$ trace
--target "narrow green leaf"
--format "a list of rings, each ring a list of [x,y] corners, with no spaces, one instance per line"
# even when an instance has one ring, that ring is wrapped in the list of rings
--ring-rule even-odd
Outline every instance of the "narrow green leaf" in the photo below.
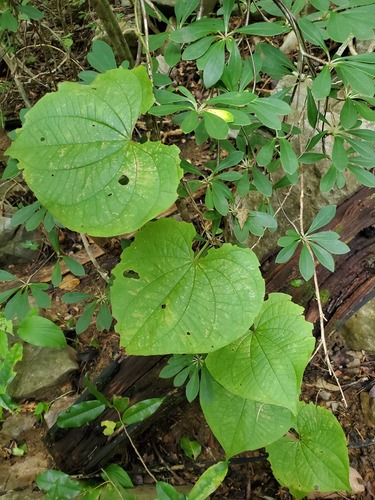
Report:
[[[306,246],[307,245],[302,245],[301,254],[300,253],[299,264],[299,269],[301,274],[305,281],[306,281],[310,280],[314,273],[315,266],[312,258]]]
[[[356,107],[353,102],[351,98],[347,98],[341,110],[340,115],[340,122],[344,129],[351,129],[356,124],[358,116]]]
[[[164,53],[165,61],[171,68],[175,66],[180,60],[181,56],[181,48],[180,44],[176,43],[177,42],[170,41]]]
[[[107,407],[111,407],[112,406],[106,398],[103,393],[98,390],[95,383],[90,380],[88,374],[89,373],[86,373],[83,380],[84,384],[90,394],[94,396],[99,402]]]
[[[213,170],[214,172],[218,172],[223,170],[237,165],[242,161],[244,154],[242,151],[232,151],[227,157],[220,161],[220,162]]]
[[[45,317],[30,315],[20,321],[19,326],[16,334],[25,341],[33,345],[38,346],[54,348],[62,348],[66,347],[66,339],[61,329],[51,321]]]
[[[227,474],[228,470],[228,462],[222,461],[208,468],[200,477],[189,494],[188,500],[201,500],[205,499],[217,489],[220,485],[224,479]]]
[[[330,12],[327,27],[327,33],[329,37],[338,42],[346,42],[349,37],[351,33],[351,24],[349,20],[344,16],[340,13],[336,12]]]
[[[332,231],[322,231],[322,232],[311,235],[312,239],[329,252],[333,254],[344,254],[349,252],[350,248],[343,242],[339,240],[339,236],[336,232]]]
[[[253,178],[253,182],[257,190],[258,191],[265,196],[270,197],[272,196],[272,184],[267,176],[258,169],[257,167],[253,166],[252,171]]]
[[[186,397],[189,403],[191,403],[197,396],[199,392],[199,369],[195,368],[191,370],[191,372],[190,377],[185,389]]]
[[[287,245],[278,253],[275,260],[276,264],[283,264],[289,260],[293,257],[294,253],[297,249],[300,242],[298,241],[294,241],[294,242]]]
[[[42,207],[33,214],[31,216],[26,222],[25,227],[27,231],[32,231],[36,229],[42,222],[46,214],[46,208]]]
[[[314,244],[311,240],[310,245],[313,252],[318,261],[325,267],[332,272],[334,272],[335,268],[335,263],[333,258],[332,255],[323,248],[318,245]]]
[[[91,294],[86,293],[82,292],[68,292],[64,294],[63,294],[61,298],[64,303],[70,304],[74,304],[78,302],[91,298],[95,297]]]
[[[13,295],[20,289],[20,287],[16,287],[9,290],[2,292],[0,292],[0,304],[1,304],[7,300]]]
[[[126,410],[122,416],[122,421],[127,425],[134,424],[142,421],[150,417],[154,413],[156,412],[164,400],[164,398],[153,398],[138,402],[133,405]]]
[[[195,111],[191,111],[186,113],[185,117],[181,124],[181,128],[184,133],[188,134],[195,130],[198,127],[199,123],[199,116],[197,112]]]
[[[311,91],[309,87],[306,87],[307,93],[307,115],[308,121],[311,127],[315,128],[317,124],[319,114],[317,106]]]
[[[52,284],[56,287],[59,286],[62,280],[62,276],[60,264],[60,260],[57,260],[54,267],[52,271],[51,280]]]
[[[329,66],[325,66],[319,74],[314,80],[312,86],[312,93],[314,97],[318,100],[325,99],[330,93],[332,83],[331,78]]]
[[[320,189],[322,193],[326,193],[333,189],[335,185],[337,177],[337,172],[336,167],[332,165],[329,169],[323,176],[321,179],[320,184]]]
[[[305,17],[298,19],[298,24],[301,29],[304,36],[309,42],[322,48],[324,52],[328,53],[328,49],[326,45],[324,40],[326,36],[325,32],[315,24]]]
[[[175,3],[175,8],[174,6],[175,11],[176,19],[179,26],[183,25],[187,19],[197,7],[199,3],[199,0],[177,0]]]
[[[49,296],[45,291],[43,291],[48,289],[48,285],[46,284],[29,284],[29,289],[31,293],[35,300],[38,307],[47,309],[51,307],[51,300]],[[43,286],[37,286],[40,285],[45,285],[45,287]]]
[[[209,58],[203,72],[203,80],[205,87],[209,88],[213,86],[220,79],[222,75],[224,70],[225,58],[225,40],[220,40],[212,45],[210,49],[210,53]]]
[[[87,401],[75,404],[60,414],[57,419],[56,423],[58,427],[65,428],[79,427],[88,423],[94,420],[101,415],[104,410],[107,407],[96,400],[91,401]]]
[[[14,281],[18,280],[18,277],[4,270],[0,270],[0,281],[4,282],[9,281]]]
[[[291,175],[295,173],[298,169],[298,159],[296,154],[292,146],[288,140],[284,139],[279,139],[280,149],[280,158],[282,166],[286,173]]]
[[[222,19],[208,18],[204,18],[194,22],[185,27],[178,29],[171,34],[170,38],[174,41],[180,43],[189,43],[193,42],[210,34],[224,31],[224,24]]]
[[[271,161],[274,153],[275,143],[275,139],[274,139],[267,141],[258,152],[256,157],[258,165],[263,166],[267,166]]]
[[[337,170],[342,171],[346,168],[349,162],[349,159],[347,151],[344,146],[344,141],[343,137],[339,136],[335,136],[332,151],[332,161]]]
[[[29,307],[28,294],[26,290],[21,288],[17,292],[17,293],[10,298],[7,303],[4,309],[4,316],[8,319],[12,319],[16,317],[20,320],[26,317],[29,311]]]
[[[110,310],[107,304],[106,303],[102,303],[99,307],[96,320],[96,325],[99,331],[109,330],[111,326],[113,318]]]
[[[286,33],[291,29],[283,24],[275,22],[256,22],[243,27],[236,30],[237,33],[253,35],[264,36],[274,36]]]
[[[325,158],[327,158],[327,154],[317,153],[303,153],[298,159],[299,163],[308,164],[314,164]]]
[[[375,186],[375,178],[374,174],[373,174],[364,168],[359,167],[354,165],[348,165],[348,169],[352,172],[359,182],[365,186],[372,188],[374,188]]]
[[[86,275],[85,270],[83,266],[76,260],[73,258],[66,256],[62,256],[62,259],[69,270],[73,274],[76,276],[80,277]]]
[[[102,477],[105,481],[109,481],[115,484],[116,486],[119,485],[124,488],[135,488],[130,477],[126,471],[120,466],[118,464],[112,463],[103,468]]]
[[[160,500],[181,500],[181,496],[173,486],[165,482],[159,481],[156,484],[156,489],[157,499]]]
[[[91,322],[97,303],[98,302],[94,301],[87,304],[84,308],[83,313],[79,318],[76,323],[75,328],[77,335],[79,335],[85,331],[89,326]]]
[[[310,234],[318,229],[319,229],[329,223],[334,217],[336,213],[336,206],[334,205],[327,205],[320,210],[313,220],[306,234]]]
[[[208,50],[212,44],[216,40],[216,36],[208,36],[203,38],[202,38],[191,44],[186,47],[182,54],[182,60],[195,60],[203,56]]]
[[[215,208],[220,214],[224,216],[228,214],[229,209],[229,205],[227,199],[228,193],[224,187],[225,185],[219,181],[212,181],[212,189],[213,203]]]
[[[25,15],[30,19],[35,20],[39,20],[44,18],[44,13],[37,8],[33,6],[29,5],[18,5],[17,7],[18,11]]]
[[[15,227],[27,221],[41,206],[40,202],[38,201],[37,201],[29,205],[21,208],[17,210],[17,212],[12,216],[10,224],[14,227]]]

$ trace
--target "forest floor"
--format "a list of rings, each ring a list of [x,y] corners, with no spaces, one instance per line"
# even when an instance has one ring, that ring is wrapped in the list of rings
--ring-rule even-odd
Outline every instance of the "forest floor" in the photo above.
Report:
[[[84,1],[76,8],[70,7],[65,13],[64,22],[51,1],[47,7],[43,2],[46,19],[23,26],[15,37],[16,57],[25,66],[17,68],[17,82],[5,60],[0,61],[0,81],[4,90],[0,97],[5,125],[8,132],[17,123],[19,111],[25,107],[25,97],[33,104],[47,92],[56,90],[58,82],[65,80],[77,80],[77,72],[88,68],[86,59],[95,30],[95,20]],[[347,403],[346,407],[336,385],[329,375],[323,360],[319,353],[312,361],[305,372],[302,393],[303,401],[319,404],[332,410],[342,426],[348,441],[351,468],[358,473],[357,493],[353,495],[341,493],[323,498],[360,498],[366,500],[375,499],[375,424],[371,420],[364,394],[371,386],[375,376],[375,356],[350,350],[337,332],[328,338],[328,346],[335,372],[342,386]],[[223,451],[208,427],[197,402],[190,404],[185,402],[174,409],[167,417],[153,425],[141,436],[136,439],[135,444],[147,466],[158,478],[176,485],[193,484],[207,467],[224,457]],[[49,287],[53,307],[44,313],[62,328],[80,360],[80,369],[64,387],[57,387],[51,399],[71,390],[77,397],[83,390],[83,377],[86,372],[93,380],[122,352],[115,331],[99,332],[93,323],[80,337],[74,334],[74,321],[82,311],[81,305],[68,305],[61,301],[61,295],[67,291],[81,291],[95,294],[106,286],[89,257],[84,258],[86,275],[80,279],[67,272],[60,287]],[[290,499],[289,492],[277,483],[273,476],[264,449],[255,452],[242,454],[232,462],[227,478],[212,498],[245,499],[259,498],[270,499]],[[42,282],[50,282],[54,253],[42,234],[38,251],[31,262],[7,266],[9,271],[25,279],[37,271],[43,276]],[[190,139],[168,129],[163,142],[176,144],[193,164],[199,166],[210,158],[209,144],[196,148]],[[91,241],[101,268],[110,271],[118,261],[121,251],[120,239]],[[18,475],[29,474],[26,456],[18,458],[9,453],[9,442],[2,437],[0,443],[0,477],[17,467]],[[6,196],[3,200],[3,208],[31,203],[34,199],[22,180],[13,184],[6,182],[2,189]],[[150,486],[151,479],[144,470],[135,453],[130,449],[123,456],[122,464],[137,485]],[[48,456],[42,440],[46,432],[46,426],[36,421],[33,427],[22,439],[28,444],[29,454]],[[65,254],[73,256],[86,253],[78,235],[62,228],[60,232],[60,243]],[[196,440],[202,445],[202,451],[195,461],[186,457],[179,444],[182,435]],[[178,66],[176,77],[180,84],[195,77],[191,67]],[[26,401],[21,403],[21,413],[32,415],[36,405],[35,401]],[[7,145],[6,132],[0,130],[0,162]],[[52,468],[53,462],[50,456],[46,461]]]

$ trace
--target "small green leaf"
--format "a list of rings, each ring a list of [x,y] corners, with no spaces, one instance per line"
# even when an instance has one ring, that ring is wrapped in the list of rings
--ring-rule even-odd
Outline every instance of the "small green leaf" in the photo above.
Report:
[[[87,59],[90,65],[101,73],[103,73],[109,70],[117,68],[115,57],[111,47],[105,42],[101,40],[94,40],[92,44],[92,50],[87,54]]]
[[[315,233],[312,235],[310,237],[321,246],[331,253],[336,254],[344,254],[349,252],[350,248],[346,244],[339,240],[339,236],[336,232],[332,231],[324,231],[319,233]]]
[[[87,304],[84,308],[83,313],[79,318],[76,323],[75,328],[77,335],[79,335],[85,331],[89,326],[91,322],[97,303],[98,302],[94,301]]]
[[[18,280],[18,277],[4,270],[0,270],[0,281],[4,282],[9,281],[14,281]]]
[[[28,294],[26,290],[21,288],[17,292],[14,296],[9,299],[4,309],[4,316],[8,319],[12,319],[16,317],[20,320],[26,317],[29,311],[29,305]]]
[[[372,188],[374,188],[375,186],[375,178],[374,174],[373,174],[364,168],[359,167],[354,165],[348,165],[348,169],[352,172],[359,182],[365,186]]]
[[[199,116],[197,112],[195,111],[189,111],[191,112],[187,112],[181,124],[181,128],[183,132],[187,134],[190,133],[198,127],[199,123]]]
[[[0,304],[1,304],[7,300],[13,295],[20,289],[20,287],[16,287],[9,290],[2,292],[0,292]]]
[[[62,348],[66,347],[66,339],[61,329],[50,320],[40,316],[30,315],[20,321],[19,326],[16,334],[25,341],[33,345],[45,347],[58,348]]]
[[[306,234],[310,234],[326,225],[327,224],[335,217],[336,211],[336,206],[334,205],[327,205],[320,210],[312,222]]]
[[[202,38],[193,43],[186,47],[182,54],[182,60],[195,60],[203,56],[208,50],[212,44],[216,40],[216,36],[208,36],[203,38]]]
[[[44,18],[44,13],[37,8],[33,6],[27,5],[18,5],[17,8],[19,12],[25,15],[30,19],[35,20],[39,20]]]
[[[69,270],[70,272],[76,276],[80,277],[86,275],[85,270],[83,266],[76,260],[73,258],[66,256],[62,256],[62,259]]]
[[[48,290],[48,286],[49,285],[40,283],[41,284],[31,284],[29,285],[29,289],[31,293],[35,300],[38,307],[47,309],[51,307],[51,300],[49,296],[44,290]]]
[[[46,214],[46,208],[42,207],[34,213],[26,222],[25,227],[27,231],[32,231],[36,229],[42,222]]]
[[[335,136],[332,151],[332,161],[337,170],[342,171],[348,166],[349,160],[348,153],[344,146],[344,141],[343,137],[339,136]]]
[[[236,30],[237,33],[262,36],[274,36],[282,34],[287,32],[291,29],[282,24],[275,22],[256,22],[243,27]]]
[[[258,152],[256,157],[258,165],[263,166],[267,166],[271,161],[274,153],[275,143],[275,139],[274,139],[267,141]]]
[[[221,118],[212,113],[204,112],[202,115],[204,119],[204,125],[206,129],[208,134],[215,139],[226,139],[228,135],[229,131],[229,127],[227,123]]]
[[[96,325],[99,331],[109,330],[111,326],[113,318],[110,310],[107,304],[103,302],[99,307],[96,320]]]
[[[303,153],[298,159],[299,163],[308,164],[313,164],[317,163],[322,159],[327,158],[327,155],[319,153]]]
[[[58,427],[65,428],[79,427],[88,423],[94,420],[101,415],[104,410],[107,407],[95,399],[94,401],[87,401],[75,404],[60,414],[57,419],[56,423]]]
[[[312,86],[312,93],[314,97],[318,100],[325,99],[329,95],[331,88],[332,83],[330,74],[330,70],[328,66],[325,66],[319,74],[314,80]]]
[[[278,254],[275,261],[277,264],[281,264],[286,262],[290,260],[294,254],[299,245],[300,241],[295,241],[284,247]]]
[[[190,440],[190,438],[186,436],[181,437],[181,438],[179,443],[186,456],[194,460],[196,460],[199,455],[201,452],[201,446],[199,442],[195,440]]]
[[[228,194],[225,184],[220,181],[212,181],[212,191],[214,207],[220,214],[224,216],[228,214],[229,209],[229,205],[227,200]]]
[[[270,197],[272,196],[272,184],[267,176],[258,169],[257,167],[253,166],[252,170],[253,178],[253,182],[257,190],[258,191],[265,196]]]
[[[164,53],[165,61],[171,68],[175,66],[180,60],[181,56],[181,53],[180,44],[176,43],[177,42],[170,41]]]
[[[322,407],[318,407],[311,404],[303,405],[299,411],[296,422],[295,428],[299,436],[297,440],[287,436],[267,446],[267,450],[273,473],[280,484],[289,488],[293,494],[299,498],[306,496],[308,492],[315,492],[350,491],[349,476],[349,463],[346,438],[340,425],[330,411]]]
[[[60,260],[57,260],[54,267],[52,271],[51,280],[52,284],[56,287],[59,286],[62,280],[62,276],[60,264]]]
[[[103,432],[104,435],[106,436],[110,436],[115,432],[116,426],[116,422],[109,420],[105,420],[100,423],[101,427],[104,427]]]
[[[285,139],[279,139],[280,149],[280,158],[282,166],[286,173],[291,175],[295,173],[298,169],[298,158],[289,141]]]
[[[10,10],[6,9],[5,12],[1,13],[0,16],[0,27],[4,28],[14,33],[16,33],[18,29],[18,22],[17,20],[10,11]]]
[[[347,98],[341,110],[340,115],[340,122],[344,129],[350,129],[356,125],[358,116],[356,107],[353,102],[351,98]]]
[[[315,256],[320,263],[325,267],[332,272],[334,272],[335,268],[335,264],[332,255],[323,248],[318,245],[314,244],[311,240],[310,242],[310,246]]]
[[[326,193],[330,191],[335,185],[337,177],[337,169],[332,165],[329,169],[323,176],[321,179],[320,184],[320,189],[322,193]]]
[[[23,348],[22,344],[17,342],[8,350],[5,357],[1,360],[0,365],[0,394],[5,395],[7,387],[16,375],[14,368],[18,361],[22,361],[23,352]]]
[[[190,404],[197,396],[199,392],[199,373],[198,369],[194,368],[191,372],[190,378],[187,384],[185,390],[186,394],[186,398]]]
[[[314,262],[306,245],[302,245],[301,254],[300,253],[299,264],[299,269],[301,274],[305,281],[308,281],[313,276],[315,267]]]
[[[68,292],[64,294],[63,294],[61,298],[64,303],[69,304],[74,304],[87,299],[95,297],[91,294],[90,294],[82,292]]]
[[[150,417],[154,413],[156,412],[164,400],[164,398],[153,398],[138,402],[133,405],[125,411],[122,417],[122,421],[127,425],[134,424],[142,421]]]
[[[188,43],[193,42],[199,39],[216,32],[224,31],[224,24],[222,19],[208,18],[204,18],[194,22],[185,27],[176,30],[171,34],[170,38],[174,41],[180,43]]]
[[[319,114],[318,109],[318,108],[314,99],[311,91],[309,87],[306,87],[307,93],[307,115],[308,121],[311,127],[315,128],[317,124]]]
[[[10,224],[14,227],[15,227],[27,221],[36,211],[40,209],[41,205],[39,201],[37,201],[29,205],[21,208],[12,216]]]
[[[225,58],[225,40],[220,40],[211,46],[208,60],[203,72],[203,82],[206,88],[210,88],[220,79],[222,75],[224,70]]]
[[[220,485],[224,479],[227,474],[228,470],[228,462],[222,461],[208,468],[200,477],[189,494],[188,500],[201,500],[205,499],[217,489]]]
[[[88,373],[86,373],[83,380],[85,386],[90,394],[94,396],[100,403],[108,407],[111,407],[111,405],[102,392],[101,392],[97,389],[96,384],[89,379]]]

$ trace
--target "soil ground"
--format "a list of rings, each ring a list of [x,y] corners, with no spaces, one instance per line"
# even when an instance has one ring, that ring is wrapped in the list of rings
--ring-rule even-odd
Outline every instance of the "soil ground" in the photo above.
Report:
[[[17,69],[18,83],[14,79],[9,66],[3,59],[0,63],[0,80],[5,89],[0,97],[4,120],[9,130],[25,104],[22,98],[23,92],[33,104],[46,92],[55,90],[58,82],[64,80],[76,80],[77,71],[87,68],[86,56],[95,31],[94,18],[86,2],[75,2],[77,7],[69,6],[62,17],[55,6],[65,4],[60,2],[40,2],[40,7],[46,14],[45,20],[22,25],[15,38],[16,56],[23,66]],[[375,371],[375,355],[350,351],[336,332],[328,340],[333,366],[344,391],[347,403],[346,407],[319,354],[312,361],[305,373],[302,396],[306,402],[310,401],[330,408],[339,420],[347,436],[351,468],[358,472],[363,490],[354,495],[336,494],[338,498],[359,498],[369,500],[375,497],[375,423],[371,419],[365,395],[374,383]],[[182,404],[166,418],[153,426],[135,443],[146,464],[158,478],[176,485],[194,484],[197,478],[208,466],[223,458],[223,451],[206,424],[198,404]],[[67,291],[83,291],[94,294],[105,285],[92,263],[87,258],[86,275],[82,280],[66,274],[62,287],[50,289],[53,307],[44,313],[64,329],[80,360],[80,372],[73,377],[68,386],[57,388],[51,399],[70,389],[78,396],[83,389],[82,376],[87,372],[94,379],[120,352],[118,337],[113,331],[99,333],[93,323],[86,332],[78,337],[74,333],[74,322],[82,310],[80,306],[68,306],[61,301],[61,295]],[[243,454],[233,461],[227,478],[212,498],[246,499],[259,498],[290,499],[289,493],[275,482],[263,449],[256,452]],[[204,145],[197,149],[192,141],[176,132],[164,135],[164,141],[176,143],[193,164],[202,165],[210,156],[209,146]],[[41,267],[48,276],[52,252],[46,241],[42,239],[37,256],[30,263],[8,267],[11,272],[25,278]],[[136,485],[150,485],[150,480],[132,449],[125,453],[121,450],[122,462]],[[119,239],[97,241],[103,251],[98,261],[102,268],[110,270],[118,260],[121,248]],[[42,439],[46,431],[44,424],[37,424],[21,439],[27,443],[31,455],[48,457]],[[0,476],[20,465],[18,474],[28,474],[22,468],[25,458],[12,456],[10,442],[1,438],[1,453]],[[23,182],[5,186],[6,196],[3,200],[3,208],[33,201]],[[61,230],[61,245],[66,254],[75,255],[83,249],[79,236],[66,230]],[[202,452],[195,462],[185,456],[179,444],[182,435],[197,440],[202,446]],[[181,65],[174,75],[180,83],[189,81],[190,88],[196,84],[196,73]],[[32,414],[36,402],[28,401],[21,404],[21,412]],[[4,131],[0,137],[1,142],[0,161],[7,141]],[[53,463],[50,457],[45,460],[51,468]],[[71,47],[67,47],[70,38],[74,41]]]

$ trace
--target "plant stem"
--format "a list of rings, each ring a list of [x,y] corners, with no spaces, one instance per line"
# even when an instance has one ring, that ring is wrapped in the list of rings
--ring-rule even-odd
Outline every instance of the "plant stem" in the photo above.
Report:
[[[128,60],[130,68],[134,67],[134,59],[128,44],[123,34],[116,18],[108,1],[109,0],[92,0],[92,4],[99,19],[103,22],[104,28],[114,49],[117,59],[118,64],[121,64],[124,60]]]

